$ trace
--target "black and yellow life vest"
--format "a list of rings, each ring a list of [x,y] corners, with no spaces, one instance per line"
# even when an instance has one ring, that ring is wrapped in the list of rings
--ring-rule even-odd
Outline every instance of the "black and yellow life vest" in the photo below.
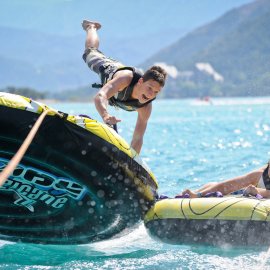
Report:
[[[137,69],[133,67],[122,67],[118,69],[117,70],[114,74],[118,71],[123,70],[129,70],[133,72],[133,77],[131,82],[130,85],[123,90],[119,92],[114,96],[109,99],[109,105],[118,107],[127,111],[133,111],[137,110],[137,109],[145,106],[149,103],[153,101],[155,98],[145,103],[140,103],[138,99],[134,99],[132,98],[132,94],[134,87],[139,80],[142,76],[142,73]]]

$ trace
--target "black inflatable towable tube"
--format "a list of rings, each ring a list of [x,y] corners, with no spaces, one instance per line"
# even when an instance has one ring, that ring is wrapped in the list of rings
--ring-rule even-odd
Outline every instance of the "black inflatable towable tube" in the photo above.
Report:
[[[154,176],[132,148],[111,128],[90,118],[68,115],[61,117],[53,110],[46,117],[32,143],[18,166],[0,189],[0,239],[15,241],[49,244],[76,244],[89,243],[109,238],[138,223],[154,202],[156,197],[157,183]],[[48,107],[43,104],[21,96],[0,92],[0,169],[3,170],[19,148],[37,119],[44,109]]]

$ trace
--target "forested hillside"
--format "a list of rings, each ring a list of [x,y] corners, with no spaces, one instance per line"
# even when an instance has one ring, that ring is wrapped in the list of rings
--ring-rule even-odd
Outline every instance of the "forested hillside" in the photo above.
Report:
[[[167,84],[164,93],[165,97],[216,96],[245,96],[270,95],[270,1],[266,0],[259,0],[252,3],[230,11],[215,21],[192,32],[172,45],[164,49],[146,61],[143,65],[145,67],[154,63],[161,63],[174,71]]]

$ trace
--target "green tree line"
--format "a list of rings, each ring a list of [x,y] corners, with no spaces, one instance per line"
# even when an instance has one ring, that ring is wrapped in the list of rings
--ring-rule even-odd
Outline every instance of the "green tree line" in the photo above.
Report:
[[[47,98],[47,97],[46,93],[38,91],[34,89],[26,87],[19,87],[9,86],[0,90],[2,92],[7,92],[9,93],[21,95],[27,97],[34,99],[43,99]]]

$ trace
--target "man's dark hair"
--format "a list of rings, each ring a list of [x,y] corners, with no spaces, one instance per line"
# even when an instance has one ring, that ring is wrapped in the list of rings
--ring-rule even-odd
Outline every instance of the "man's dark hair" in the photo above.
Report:
[[[165,85],[165,81],[167,76],[167,72],[162,68],[159,66],[153,66],[145,72],[142,78],[143,78],[144,83],[145,82],[151,79],[157,82],[163,87]]]

